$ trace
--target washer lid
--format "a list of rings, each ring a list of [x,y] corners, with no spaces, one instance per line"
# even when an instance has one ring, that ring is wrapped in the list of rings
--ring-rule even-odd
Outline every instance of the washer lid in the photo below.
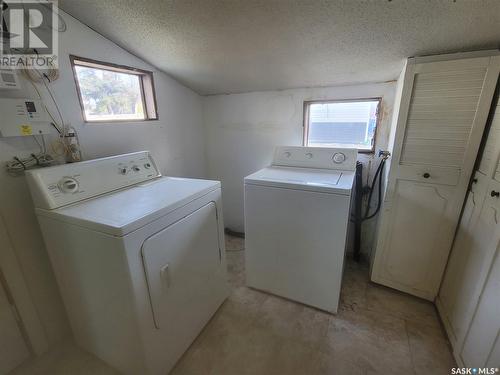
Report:
[[[245,183],[248,184],[277,187],[300,190],[313,191],[349,195],[351,191],[354,178],[354,172],[323,169],[318,169],[291,167],[271,166],[245,177]]]
[[[219,181],[167,177],[162,177],[155,180],[139,184],[111,193],[86,200],[79,203],[53,210],[37,208],[37,214],[50,217],[94,230],[117,236],[122,236],[135,230],[220,187]]]

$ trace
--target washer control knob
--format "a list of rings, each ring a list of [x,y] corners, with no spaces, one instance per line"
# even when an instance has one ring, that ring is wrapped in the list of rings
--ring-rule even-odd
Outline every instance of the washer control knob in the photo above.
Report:
[[[313,154],[309,152],[305,154],[306,158],[308,159],[312,159],[313,158]]]
[[[119,169],[119,173],[123,175],[126,175],[128,171],[127,167],[122,167]]]
[[[144,167],[147,169],[150,169],[151,168],[151,164],[150,163],[146,163],[145,165],[144,163]]]
[[[292,154],[290,153],[292,152],[287,151],[283,153],[285,154],[283,155],[287,158],[290,158]]]
[[[332,159],[334,163],[339,164],[343,163],[346,159],[346,157],[344,153],[338,152],[333,155]]]
[[[73,178],[69,177],[64,177],[58,182],[58,186],[60,190],[64,193],[75,193],[78,191],[79,185],[77,180]]]
[[[140,171],[140,168],[136,165],[135,164],[132,168],[133,171],[136,172]]]

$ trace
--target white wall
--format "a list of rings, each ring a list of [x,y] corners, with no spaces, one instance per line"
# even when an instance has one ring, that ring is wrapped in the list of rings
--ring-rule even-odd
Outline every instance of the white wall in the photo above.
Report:
[[[278,145],[303,145],[303,101],[325,99],[345,99],[382,97],[382,116],[376,137],[376,149],[386,149],[388,141],[396,86],[395,82],[352,86],[298,89],[209,96],[204,99],[204,114],[207,142],[207,152],[210,177],[222,180],[225,226],[242,232],[244,228],[243,205],[243,177],[269,164],[272,158],[274,147]],[[373,163],[373,155],[360,155],[360,159],[371,172],[365,174],[364,182],[371,178],[378,162]],[[367,233],[364,237],[364,243],[371,247],[372,222],[367,222],[365,226]],[[365,252],[370,250],[365,248]]]
[[[54,93],[66,121],[77,129],[84,154],[86,159],[141,150],[149,149],[157,160],[164,174],[200,177],[205,177],[206,171],[202,110],[202,98],[177,82],[119,47],[61,11],[63,17],[67,24],[67,31],[59,34],[60,48],[59,52],[60,78],[53,85]],[[153,71],[158,105],[159,121],[113,124],[84,124],[77,96],[68,54],[126,65]],[[2,169],[0,173],[0,213],[6,224],[9,237],[16,254],[50,344],[54,344],[70,332],[45,248],[37,224],[28,190],[23,177],[10,177]],[[5,162],[15,156],[26,156],[38,148],[31,137],[17,138],[0,138],[0,162]],[[28,81],[22,81],[24,90],[13,94],[0,90],[0,96],[38,98]],[[7,246],[0,244],[0,251]]]

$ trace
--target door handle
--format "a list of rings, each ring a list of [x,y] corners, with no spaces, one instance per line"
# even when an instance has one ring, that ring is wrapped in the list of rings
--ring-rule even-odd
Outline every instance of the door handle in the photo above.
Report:
[[[472,183],[476,184],[478,181],[478,179],[477,178],[473,178],[472,181]]]
[[[425,178],[427,179],[430,178],[430,174],[427,172],[422,175],[424,179]]]
[[[500,192],[499,192],[492,190],[490,194],[492,198],[493,197],[497,197],[497,199],[500,195]]]

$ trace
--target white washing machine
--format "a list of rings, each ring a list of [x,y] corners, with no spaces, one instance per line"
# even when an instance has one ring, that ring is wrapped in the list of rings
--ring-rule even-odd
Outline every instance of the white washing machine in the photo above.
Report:
[[[357,155],[357,151],[352,149],[297,147],[277,147],[272,165],[246,177],[244,181],[245,186],[246,281],[248,286],[265,291],[333,313],[337,312],[342,276],[352,193]]]
[[[226,271],[220,182],[216,181],[162,177],[148,151],[129,154],[29,171],[26,174],[35,205],[37,215],[74,334],[78,344],[125,374],[167,374],[229,294]]]

